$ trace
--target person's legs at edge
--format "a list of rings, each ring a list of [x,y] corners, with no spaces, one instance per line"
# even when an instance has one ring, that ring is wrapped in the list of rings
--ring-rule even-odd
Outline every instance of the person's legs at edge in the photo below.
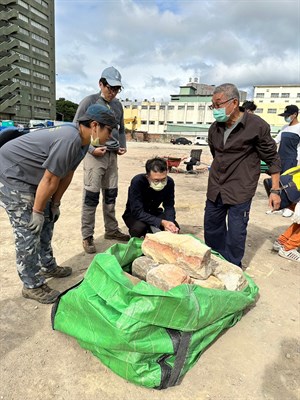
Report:
[[[213,202],[208,199],[206,200],[206,204],[204,218],[204,237],[206,245],[210,247],[214,250],[218,252],[225,257],[225,248],[227,232],[226,222],[227,208],[223,203],[220,195],[219,194],[215,202]]]
[[[248,201],[241,204],[229,206],[228,215],[228,229],[227,231],[225,257],[228,261],[238,266],[241,266],[241,262],[244,255],[247,232],[247,227],[249,219],[249,216],[252,199]]]

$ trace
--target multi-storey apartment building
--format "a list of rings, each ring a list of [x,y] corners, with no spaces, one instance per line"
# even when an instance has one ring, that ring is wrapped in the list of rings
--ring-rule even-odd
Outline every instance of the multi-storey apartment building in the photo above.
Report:
[[[271,125],[271,126],[280,128],[281,126],[285,124],[283,118],[278,116],[278,114],[282,113],[287,105],[291,105],[292,104],[297,105],[300,109],[300,84],[292,84],[288,85],[260,85],[254,86],[254,101],[257,106],[256,113],[258,115]]]
[[[55,51],[54,28],[54,0],[1,0],[0,9],[0,120],[10,119],[17,123],[27,124],[31,119],[41,120],[55,119]]]

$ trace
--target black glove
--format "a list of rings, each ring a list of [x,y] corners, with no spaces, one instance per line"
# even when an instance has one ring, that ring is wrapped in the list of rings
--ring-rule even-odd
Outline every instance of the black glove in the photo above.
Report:
[[[40,212],[37,212],[33,210],[31,216],[28,226],[29,229],[33,231],[32,232],[36,234],[40,232],[42,230],[44,222],[44,214]]]

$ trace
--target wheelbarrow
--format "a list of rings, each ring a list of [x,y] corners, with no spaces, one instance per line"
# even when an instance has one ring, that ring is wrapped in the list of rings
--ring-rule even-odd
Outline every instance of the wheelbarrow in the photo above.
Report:
[[[171,172],[172,167],[176,167],[177,168],[182,160],[182,158],[174,157],[164,156],[163,158],[166,160],[167,164],[168,172]]]

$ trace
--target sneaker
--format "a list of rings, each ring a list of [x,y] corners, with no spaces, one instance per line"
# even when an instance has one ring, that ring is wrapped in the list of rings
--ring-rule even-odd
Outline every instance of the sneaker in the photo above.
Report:
[[[300,254],[296,249],[290,250],[285,251],[284,249],[280,249],[278,253],[279,255],[280,256],[289,260],[293,261],[300,262]]]
[[[118,230],[112,233],[106,233],[104,234],[104,238],[110,240],[115,240],[124,241],[126,242],[130,240],[130,235],[129,235],[122,233],[118,228]]]
[[[60,292],[50,288],[47,284],[43,284],[43,285],[37,288],[29,289],[24,286],[22,290],[22,294],[24,298],[32,299],[44,304],[47,304],[54,303],[60,294]]]
[[[283,210],[269,210],[265,212],[267,213],[265,214],[270,215],[281,215],[283,214]]]
[[[68,276],[72,274],[72,268],[70,267],[62,267],[58,266],[54,269],[49,271],[43,271],[42,269],[40,273],[43,277],[48,278],[53,278],[51,277],[58,278],[63,278]]]
[[[292,216],[294,213],[293,211],[287,208],[285,208],[282,213],[283,218],[284,217],[288,217],[287,218]]]
[[[94,240],[93,236],[90,236],[83,240],[83,247],[86,253],[91,254],[96,253],[96,248],[94,244]]]
[[[284,251],[284,249],[283,245],[279,243],[280,242],[276,240],[273,244],[273,250],[279,252],[279,250],[283,249]]]

